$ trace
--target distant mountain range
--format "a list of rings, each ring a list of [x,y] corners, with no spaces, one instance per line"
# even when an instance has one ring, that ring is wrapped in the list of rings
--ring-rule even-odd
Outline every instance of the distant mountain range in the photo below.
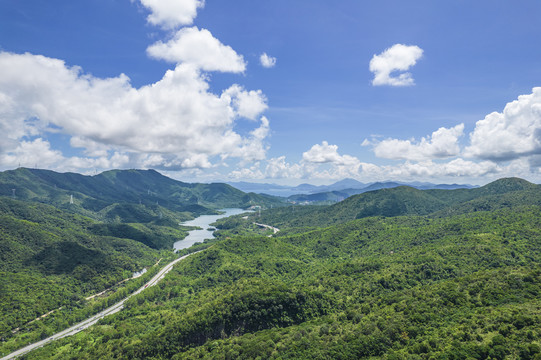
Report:
[[[295,186],[288,186],[266,183],[234,182],[227,183],[240,190],[269,195],[285,197],[291,202],[300,203],[330,203],[340,201],[350,196],[370,191],[401,186],[407,186],[415,188],[419,190],[438,189],[444,189],[448,190],[455,189],[468,189],[476,187],[468,184],[436,184],[425,182],[413,182],[409,183],[399,182],[387,182],[363,183],[353,179],[348,178],[329,185],[322,185],[318,186],[306,183]]]
[[[311,206],[274,209],[262,213],[260,221],[280,228],[290,226],[298,227],[313,226],[328,226],[366,217],[381,216],[388,217],[408,215],[427,215],[438,217],[457,215],[482,211],[492,211],[507,208],[518,208],[522,206],[541,206],[541,185],[534,184],[520,178],[503,178],[483,186],[469,189],[431,189],[421,190],[408,186],[401,186],[390,188],[383,188],[351,196],[344,200],[329,206]],[[306,196],[314,196],[322,194],[314,194]]]

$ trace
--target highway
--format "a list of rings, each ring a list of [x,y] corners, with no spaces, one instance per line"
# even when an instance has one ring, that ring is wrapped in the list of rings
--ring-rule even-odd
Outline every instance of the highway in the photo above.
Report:
[[[45,339],[22,348],[0,359],[3,360],[13,359],[17,357],[25,354],[35,349],[43,346],[53,341],[76,334],[81,331],[93,325],[101,319],[109,315],[113,314],[122,310],[125,302],[126,301],[133,296],[139,294],[147,288],[156,284],[171,270],[176,263],[197,252],[182,256],[168,264],[162,269],[150,280],[140,288],[122,300],[97,314],[87,319]]]

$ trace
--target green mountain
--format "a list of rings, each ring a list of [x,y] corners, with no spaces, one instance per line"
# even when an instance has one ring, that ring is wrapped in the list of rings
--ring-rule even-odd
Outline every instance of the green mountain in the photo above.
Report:
[[[437,216],[454,215],[484,210],[490,210],[528,205],[541,205],[541,187],[522,179],[514,178],[504,178],[478,188],[446,190],[435,189],[429,190],[420,190],[405,186],[372,191],[352,196],[338,203],[328,206],[316,206],[274,209],[263,212],[258,221],[276,226],[280,228],[295,227],[303,228],[308,227],[327,226],[346,222],[351,220],[374,216],[390,217],[408,215],[426,215],[433,214]]]
[[[501,179],[476,189],[420,190],[404,186],[358,194],[332,206],[296,206],[276,208],[222,220],[216,225],[221,235],[215,245],[177,264],[161,283],[128,300],[123,310],[75,336],[57,341],[24,356],[30,359],[115,358],[158,359],[541,359],[541,227],[541,192],[539,186],[520,179]],[[115,171],[102,174],[97,178],[44,172],[38,176],[27,170],[18,175],[21,183],[35,175],[41,180],[17,188],[14,196],[26,196],[25,201],[0,196],[0,263],[1,335],[8,340],[0,344],[0,354],[15,350],[20,344],[48,336],[73,320],[71,309],[79,315],[90,312],[83,298],[126,277],[132,270],[154,263],[180,234],[178,200],[169,204],[167,199],[194,196],[198,200],[181,205],[213,209],[206,202],[224,203],[236,198],[237,192],[221,185],[184,184],[162,179],[158,173],[138,171]],[[280,227],[275,236],[257,236],[250,232],[256,222]],[[55,311],[55,318],[29,323],[34,317],[61,306],[69,310]],[[123,294],[120,290],[99,304],[111,303]],[[74,204],[59,201],[74,192]],[[13,334],[11,329],[22,326],[31,329]],[[104,200],[106,207],[84,205],[86,200],[95,205]],[[139,203],[136,196],[146,192],[147,197]],[[155,183],[156,194],[144,189]],[[12,178],[4,190],[17,183]],[[185,217],[197,214],[185,210]]]
[[[170,249],[174,241],[185,236],[185,231],[153,226],[120,224],[101,224],[89,218],[63,211],[49,205],[16,200],[4,197],[0,197],[0,303],[0,336],[5,337],[13,330],[54,309],[78,303],[86,296],[99,292],[130,276],[135,272],[154,264],[163,253],[156,250],[165,247]]]
[[[116,220],[124,222],[147,222],[161,218],[166,210],[177,213],[177,220],[186,220],[205,213],[214,213],[215,209],[237,207],[246,208],[255,204],[265,207],[284,206],[283,201],[271,196],[244,193],[228,185],[219,183],[209,184],[190,184],[168,178],[153,170],[112,170],[93,176],[87,176],[71,173],[59,173],[47,170],[19,168],[18,170],[0,172],[0,195],[13,196],[17,199],[35,201],[53,205],[58,208],[102,220]],[[144,205],[144,208],[137,208],[137,205]]]
[[[413,216],[371,217],[291,236],[275,237],[240,237],[228,239],[182,262],[167,276],[163,285],[144,292],[128,302],[124,311],[103,320],[96,326],[74,337],[61,340],[26,355],[28,359],[113,358],[148,359],[500,359],[538,359],[541,355],[541,333],[538,325],[541,321],[541,208],[533,206],[439,218]]]

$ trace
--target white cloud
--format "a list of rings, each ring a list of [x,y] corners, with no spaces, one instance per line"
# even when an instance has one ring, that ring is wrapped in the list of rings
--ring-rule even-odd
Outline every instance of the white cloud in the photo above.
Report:
[[[299,164],[294,164],[286,163],[285,156],[281,156],[276,158],[272,158],[268,160],[265,170],[265,176],[268,178],[302,178],[304,174],[303,166]]]
[[[172,39],[165,43],[160,40],[147,48],[147,54],[153,58],[165,60],[169,62],[191,65],[199,69],[206,71],[217,71],[224,72],[241,73],[245,71],[246,65],[242,56],[237,54],[230,46],[224,45],[207,30],[194,27],[181,29],[174,35]]]
[[[40,138],[30,141],[21,141],[18,146],[10,151],[0,154],[0,163],[4,166],[16,167],[20,165],[22,166],[31,167],[37,166],[41,168],[46,168],[52,165],[56,164],[64,159],[60,151],[52,150],[50,147],[50,143]]]
[[[430,136],[421,138],[419,142],[412,140],[408,140],[388,139],[375,143],[374,148],[374,152],[377,157],[389,159],[396,159],[420,161],[442,158],[447,158],[457,156],[460,152],[459,139],[463,134],[464,128],[464,124],[460,124],[452,128],[447,128],[441,127]],[[371,144],[368,140],[364,140],[363,145]]]
[[[268,120],[262,120],[262,125],[245,138],[234,129],[237,116],[254,117],[266,108],[263,94],[258,91],[247,91],[234,85],[234,95],[219,96],[209,92],[208,79],[192,66],[179,64],[174,70],[167,71],[161,80],[153,84],[139,88],[132,87],[128,77],[122,74],[118,77],[102,79],[83,73],[79,67],[68,67],[60,60],[37,55],[0,52],[0,151],[6,153],[13,150],[22,138],[46,133],[53,127],[55,132],[61,132],[72,136],[72,145],[85,147],[87,155],[103,158],[111,151],[126,155],[134,166],[140,164],[145,155],[159,154],[163,156],[163,165],[177,168],[197,166],[209,167],[212,156],[230,157],[261,158],[265,153],[264,139],[268,134]],[[247,148],[252,149],[254,153],[248,154]]]
[[[378,165],[371,163],[361,163],[361,167],[358,177],[364,181],[411,181],[421,179],[425,181],[432,179],[432,181],[461,181],[458,179],[468,179],[492,176],[496,177],[508,174],[508,168],[500,166],[490,161],[476,162],[457,158],[452,160],[443,162],[427,161],[413,162],[407,161],[403,163],[395,165]]]
[[[478,121],[474,130],[470,135],[470,144],[465,151],[468,156],[497,161],[504,161],[541,154],[541,87],[535,87],[531,94],[519,96],[517,100],[507,104],[502,113],[494,112],[488,115],[482,120]]]
[[[208,159],[208,155],[199,153],[200,154],[194,154],[190,157],[184,159],[181,164],[182,168],[209,168],[212,166],[209,160]]]
[[[204,5],[204,0],[140,0],[142,5],[151,11],[147,19],[148,22],[154,25],[160,26],[165,29],[173,29],[179,26],[192,24],[195,17],[196,17],[198,8],[202,8]]]
[[[235,84],[223,92],[222,97],[224,99],[232,105],[236,115],[242,117],[254,120],[263,112],[267,109],[267,100],[261,90],[255,90],[247,91],[241,86]]]
[[[266,54],[266,53],[262,53],[260,57],[260,62],[263,67],[267,68],[271,68],[275,66],[276,64],[277,59]]]
[[[427,161],[416,163],[407,162],[397,167],[393,171],[397,177],[404,176],[418,178],[458,177],[479,177],[498,172],[502,170],[494,163],[489,161],[479,162],[468,161],[460,158],[456,158],[448,162],[438,163],[431,161]]]
[[[336,178],[353,177],[357,176],[361,163],[358,158],[348,155],[340,155],[338,152],[338,145],[330,145],[327,141],[323,141],[322,144],[316,144],[309,150],[303,153],[303,160],[305,171],[318,178]],[[330,168],[325,169],[321,173],[319,167],[324,164],[329,164]]]
[[[312,163],[333,163],[339,165],[346,165],[355,162],[353,157],[346,155],[343,156],[338,153],[338,145],[329,145],[327,141],[323,141],[321,145],[317,144],[313,145],[311,149],[303,153],[303,160]]]
[[[374,78],[372,82],[374,86],[386,85],[395,86],[409,86],[414,85],[414,80],[411,73],[406,72],[410,67],[414,66],[423,54],[423,50],[417,46],[409,46],[401,44],[396,44],[378,55],[374,55],[370,62],[369,67],[370,71],[374,73]],[[392,75],[396,71],[401,71],[402,73],[397,76]]]
[[[269,120],[264,116],[261,119],[261,123],[259,127],[250,132],[250,137],[244,138],[243,141],[243,145],[237,148],[238,149],[230,154],[243,160],[241,165],[244,165],[248,162],[263,160],[265,158],[268,148],[265,144],[265,140],[269,134],[270,130]],[[224,159],[228,156],[221,156]]]
[[[250,167],[243,167],[237,170],[235,170],[229,173],[229,178],[238,180],[241,179],[260,179],[265,178],[265,176],[261,170],[259,168],[260,165],[261,164],[257,163]]]

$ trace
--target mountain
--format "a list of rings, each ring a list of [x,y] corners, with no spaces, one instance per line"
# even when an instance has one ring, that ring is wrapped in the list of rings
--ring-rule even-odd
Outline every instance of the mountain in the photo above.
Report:
[[[324,192],[312,194],[299,194],[290,196],[287,198],[288,202],[296,204],[330,204],[335,203],[341,201],[350,196],[351,195],[347,193],[342,191],[331,191],[327,192]]]
[[[29,324],[34,319],[52,310],[70,307],[69,320],[55,324],[56,329],[108,304],[98,299],[92,302],[95,309],[85,305],[85,297],[105,290],[144,268],[151,268],[160,258],[169,259],[175,256],[171,250],[173,243],[187,236],[187,229],[178,224],[201,214],[213,214],[218,209],[227,207],[272,206],[284,205],[281,200],[267,195],[247,194],[225,184],[190,184],[168,178],[153,170],[112,170],[93,176],[70,173],[59,173],[46,170],[20,168],[16,170],[0,172],[0,276],[2,280],[0,287],[0,337],[6,338],[20,327],[32,328],[39,333],[40,322]],[[129,286],[137,286],[133,280]],[[123,292],[118,292],[117,297],[122,296]]]
[[[211,247],[178,263],[159,286],[153,286],[125,302],[123,310],[74,337],[65,338],[25,355],[28,359],[57,358],[292,358],[365,359],[417,355],[421,358],[536,358],[541,352],[538,328],[541,286],[540,249],[541,229],[541,187],[518,178],[507,178],[474,189],[420,190],[405,185],[357,194],[331,206],[288,206],[222,220],[216,227],[225,233]],[[99,221],[32,200],[51,201],[51,180],[44,180],[32,188],[18,187],[28,192],[29,199],[20,200],[0,196],[0,306],[1,353],[8,353],[23,343],[44,338],[81,316],[92,313],[128,293],[124,288],[103,299],[86,303],[84,297],[116,282],[141,265],[152,269],[158,257],[171,257],[171,251],[158,251],[182,231],[169,222],[180,214],[170,207],[121,201],[154,183],[158,194],[169,193],[169,186],[179,189],[167,180],[146,180],[147,174],[105,173],[109,185],[127,195],[111,194],[106,197],[117,201],[96,212],[80,207],[94,215],[108,213],[107,221]],[[280,227],[276,236],[256,236],[256,222]],[[89,182],[71,192],[79,194],[91,193],[92,179],[83,178]],[[47,320],[28,322],[49,310],[56,310]],[[226,191],[206,195],[223,202]],[[132,223],[110,220],[114,218],[145,221]],[[137,182],[123,178],[140,177]]]
[[[328,204],[340,201],[350,196],[370,191],[401,186],[409,186],[420,190],[435,189],[467,189],[474,188],[474,186],[465,184],[435,184],[424,182],[414,182],[410,183],[396,182],[377,182],[369,184],[365,184],[353,179],[344,179],[332,184],[316,186],[311,184],[301,184],[297,186],[286,186],[267,183],[231,182],[227,184],[243,191],[249,191],[262,194],[268,194],[281,197],[286,197],[289,202],[297,203],[316,204]]]
[[[80,304],[86,296],[99,292],[130,276],[133,272],[152,265],[161,257],[170,256],[156,249],[171,249],[173,242],[186,235],[186,231],[150,225],[103,224],[77,214],[68,213],[49,205],[0,197],[0,275],[1,279],[0,292],[0,336],[5,337],[15,329],[52,310],[64,306]]]
[[[422,183],[406,184],[395,182],[377,182],[361,188],[347,188],[339,190],[313,193],[292,195],[287,198],[288,202],[298,204],[326,205],[341,201],[353,195],[356,195],[376,190],[394,188],[402,186],[408,186],[419,190],[436,189],[444,189],[448,190],[459,189],[469,189],[474,187],[469,185],[447,184],[438,184]],[[346,182],[342,184],[351,184],[351,182]]]
[[[366,187],[367,185],[356,180],[347,178],[339,181],[330,185],[326,185],[318,186],[309,191],[313,194],[316,193],[325,192],[340,191],[348,189],[361,189]]]
[[[73,173],[59,173],[47,170],[19,168],[18,170],[0,172],[0,195],[11,196],[17,199],[36,201],[53,205],[62,209],[98,219],[117,218],[125,222],[148,222],[142,219],[157,218],[160,212],[171,211],[179,213],[181,221],[204,213],[213,213],[216,209],[232,207],[246,208],[254,204],[266,207],[283,205],[281,200],[267,195],[247,194],[224,183],[202,184],[194,184],[186,183],[169,178],[153,170],[111,170],[91,177]],[[141,214],[140,218],[134,218],[134,214]],[[135,209],[142,204],[144,209]],[[120,216],[125,213],[130,219]]]
[[[245,182],[228,182],[227,184],[232,186],[242,191],[247,192],[259,192],[262,190],[287,190],[291,188],[290,186],[285,186],[269,183],[255,183]]]
[[[417,187],[413,186],[412,186],[408,184],[404,184],[396,182],[375,182],[377,183],[370,184],[370,185],[363,188],[362,187],[362,192],[366,192],[371,191],[383,189],[393,188],[401,186],[409,186],[415,188]]]
[[[351,196],[341,202],[328,206],[310,207],[306,209],[272,209],[261,214],[261,222],[279,227],[286,226],[304,227],[325,226],[346,222],[354,219],[373,216],[428,215],[443,216],[447,214],[460,214],[477,211],[510,208],[527,205],[536,205],[541,203],[541,187],[522,179],[514,178],[504,178],[478,188],[445,190],[438,189],[420,190],[406,186],[400,186],[364,192],[360,194]],[[372,184],[376,187],[392,185],[388,183]],[[316,199],[314,194],[310,199]]]
[[[290,236],[272,237],[253,236],[228,239],[179,263],[161,284],[130,299],[123,310],[73,337],[54,342],[25,355],[29,359],[102,359],[378,359],[538,359],[541,354],[539,329],[541,281],[541,214],[539,208],[515,211],[510,209],[434,219],[419,217],[366,218]]]
[[[233,182],[229,182],[228,184],[243,191],[250,191],[258,193],[264,193],[277,196],[289,197],[293,195],[310,194],[329,192],[357,188],[362,188],[367,185],[352,179],[344,179],[329,185],[314,185],[306,183],[295,186],[288,186],[266,183]]]

